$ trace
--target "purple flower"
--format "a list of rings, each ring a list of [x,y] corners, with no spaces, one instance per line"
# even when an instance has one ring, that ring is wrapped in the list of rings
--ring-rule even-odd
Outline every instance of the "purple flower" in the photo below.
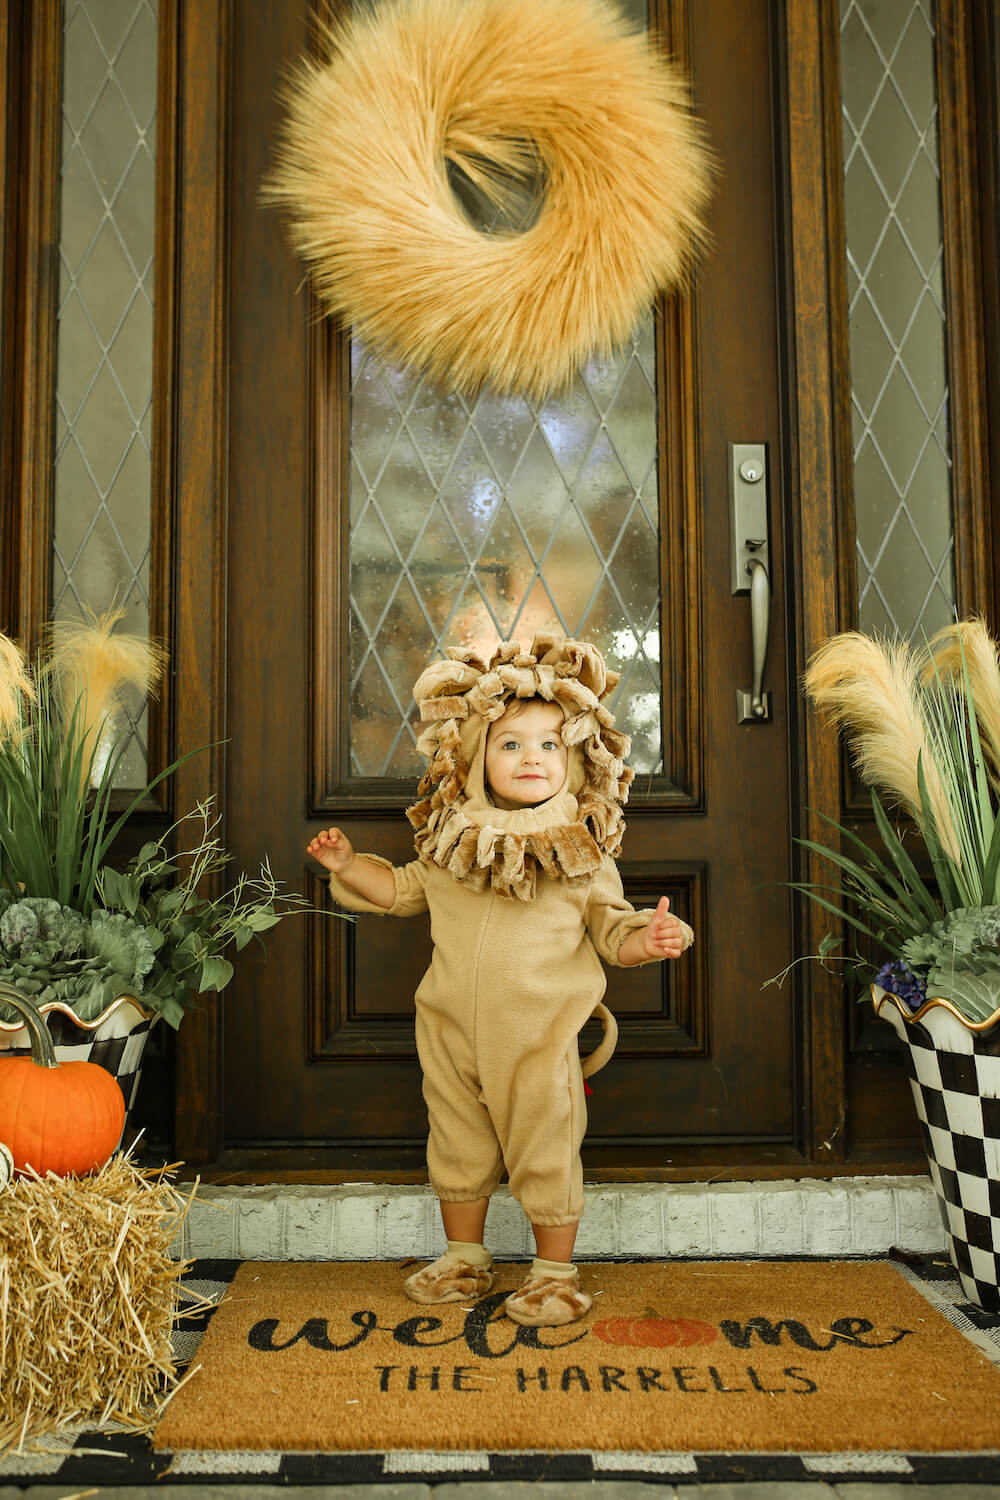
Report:
[[[894,960],[882,966],[875,976],[874,982],[883,989],[898,995],[911,1010],[917,1011],[926,999],[926,991],[923,981],[909,967],[904,960]]]

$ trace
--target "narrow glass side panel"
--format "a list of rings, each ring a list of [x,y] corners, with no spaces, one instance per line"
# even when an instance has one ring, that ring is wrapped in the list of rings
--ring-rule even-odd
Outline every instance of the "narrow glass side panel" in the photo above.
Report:
[[[862,629],[922,639],[952,619],[955,594],[939,151],[938,147],[934,14],[930,0],[841,0],[841,81],[859,622]]]
[[[86,608],[101,612],[116,604],[127,608],[121,629],[148,635],[151,525],[151,422],[153,350],[153,275],[155,224],[155,144],[158,10],[156,0],[66,0],[64,7],[59,307],[58,311],[52,596],[55,618],[78,617]],[[133,734],[116,781],[123,787],[142,786],[147,780],[145,704],[136,696],[123,705]]]

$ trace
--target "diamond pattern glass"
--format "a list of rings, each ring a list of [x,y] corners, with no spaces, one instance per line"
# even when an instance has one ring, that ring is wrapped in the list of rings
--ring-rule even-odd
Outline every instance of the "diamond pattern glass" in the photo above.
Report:
[[[859,619],[861,629],[920,639],[953,619],[955,593],[944,303],[933,8],[930,0],[840,0],[841,72]]]
[[[151,485],[150,414],[152,400],[157,0],[65,0],[63,15],[63,69],[59,308],[57,334],[53,611],[56,617],[77,617],[86,607],[101,613],[115,602],[127,609],[122,629],[148,635]],[[117,780],[122,787],[142,786],[147,778],[145,705],[138,697],[122,704],[132,734]]]
[[[422,767],[414,748],[418,722],[409,692],[419,671],[448,645],[461,644],[489,653],[499,636],[528,640],[546,629],[593,640],[623,677],[612,704],[621,726],[633,736],[632,763],[645,774],[661,772],[660,601],[656,441],[655,336],[650,316],[618,358],[587,363],[569,393],[540,404],[486,390],[473,401],[429,387],[417,373],[387,365],[353,340],[350,512],[350,733],[352,773],[364,777],[414,777]],[[453,175],[452,188],[471,220],[488,233],[526,228],[538,206],[531,193],[504,218]],[[647,0],[628,0],[622,9],[635,27],[648,25]]]
[[[648,319],[618,358],[587,363],[569,394],[540,404],[484,390],[474,402],[429,388],[419,375],[387,366],[357,341],[352,345],[351,588],[351,745],[353,774],[368,777],[412,777],[421,770],[414,748],[417,722],[409,691],[418,673],[449,644],[461,644],[489,653],[499,637],[524,640],[547,628],[594,641],[623,677],[612,704],[623,727],[633,735],[633,762],[639,772],[656,773],[662,766],[659,657],[660,639],[653,319]]]

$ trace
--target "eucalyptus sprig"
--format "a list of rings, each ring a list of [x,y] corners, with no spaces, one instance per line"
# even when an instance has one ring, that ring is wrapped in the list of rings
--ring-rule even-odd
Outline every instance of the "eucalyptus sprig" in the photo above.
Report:
[[[191,992],[222,991],[233,977],[234,967],[225,954],[231,948],[238,953],[288,915],[320,911],[298,893],[282,891],[265,856],[255,878],[241,872],[231,887],[218,896],[199,895],[202,885],[229,867],[233,857],[222,847],[218,832],[221,820],[210,797],[182,817],[158,839],[144,845],[122,873],[104,868],[97,883],[106,910],[126,912],[151,938],[156,959],[139,997],[153,1003],[170,1025],[178,1026]],[[193,822],[196,832],[193,844],[175,855],[169,852],[173,834],[183,834]]]

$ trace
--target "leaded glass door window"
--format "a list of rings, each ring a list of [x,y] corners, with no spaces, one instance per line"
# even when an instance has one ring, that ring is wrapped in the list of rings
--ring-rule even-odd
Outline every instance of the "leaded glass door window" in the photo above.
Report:
[[[618,358],[586,365],[570,393],[539,405],[486,390],[474,401],[430,390],[419,376],[388,366],[355,341],[351,352],[351,765],[359,777],[419,775],[410,687],[424,665],[450,644],[473,648],[490,657],[498,639],[530,640],[542,630],[593,641],[623,677],[611,706],[633,735],[633,762],[640,773],[655,775],[662,769],[660,694],[660,596],[657,487],[655,336],[650,316]]]

